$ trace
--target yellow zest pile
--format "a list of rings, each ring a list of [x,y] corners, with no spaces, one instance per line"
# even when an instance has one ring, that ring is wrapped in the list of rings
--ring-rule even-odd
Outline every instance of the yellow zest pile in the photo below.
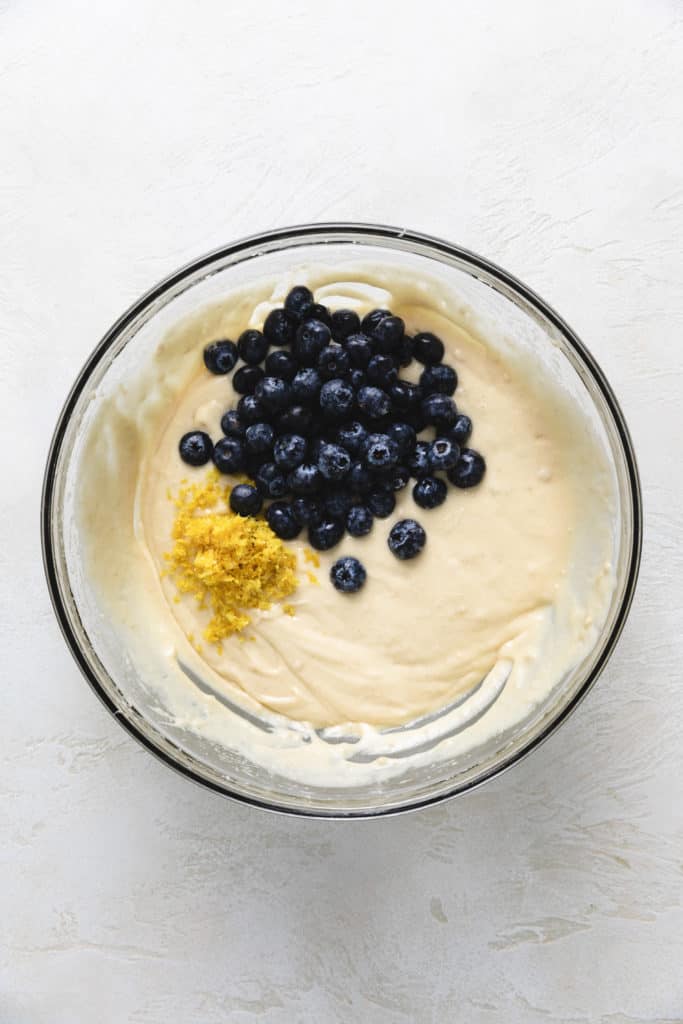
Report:
[[[251,621],[247,609],[269,610],[273,602],[281,601],[293,593],[299,583],[295,574],[296,556],[272,531],[264,520],[239,516],[231,512],[228,505],[230,487],[221,486],[218,472],[212,471],[203,485],[194,484],[181,487],[175,502],[177,512],[172,531],[174,546],[165,556],[179,593],[193,594],[201,608],[211,607],[213,615],[204,635],[207,641],[218,644],[225,638],[244,629]],[[290,604],[284,607],[288,614],[294,614]]]

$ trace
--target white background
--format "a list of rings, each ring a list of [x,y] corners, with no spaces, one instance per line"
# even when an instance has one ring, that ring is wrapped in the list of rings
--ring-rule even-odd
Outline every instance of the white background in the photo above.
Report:
[[[61,1],[0,0],[0,494],[1,685],[0,724],[0,1023],[5,1024],[195,1024],[310,1021],[659,1024],[683,1020],[683,560],[682,549],[683,333],[683,7],[675,0],[400,2]],[[144,290],[192,256],[260,229],[322,219],[359,219],[404,225],[452,239],[501,263],[553,303],[592,348],[622,400],[640,459],[646,507],[644,562],[633,613],[609,669],[577,713],[541,750],[493,784],[456,802],[397,819],[347,824],[290,820],[229,803],[177,777],[135,745],[98,704],[68,656],[51,613],[42,577],[38,536],[39,486],[49,435],[78,366],[113,319]]]

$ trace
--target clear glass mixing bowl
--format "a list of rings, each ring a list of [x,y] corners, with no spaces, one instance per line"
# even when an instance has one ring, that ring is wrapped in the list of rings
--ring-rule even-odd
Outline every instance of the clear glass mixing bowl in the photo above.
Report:
[[[345,818],[387,814],[417,808],[463,792],[502,772],[539,745],[573,710],[595,682],[616,644],[629,610],[637,578],[641,544],[641,496],[634,453],[621,410],[599,366],[574,333],[545,302],[509,274],[480,257],[441,240],[396,228],[359,224],[318,224],[279,230],[242,240],[202,257],[168,277],[139,300],[111,327],[81,370],[59,418],[47,462],[42,505],[43,552],[49,590],[63,634],[85,677],[116,720],[159,758],[188,777],[220,793],[270,809],[303,815]],[[548,365],[574,397],[611,454],[618,492],[616,583],[605,624],[591,652],[553,692],[550,698],[513,731],[457,758],[415,767],[407,757],[400,777],[334,789],[318,785],[313,774],[307,786],[276,775],[232,751],[174,726],[134,673],[125,654],[91,618],[87,629],[83,617],[82,574],[69,479],[89,408],[101,394],[118,385],[180,318],[258,277],[273,277],[303,263],[360,260],[392,264],[442,280],[447,289],[460,295],[481,321],[504,328],[506,338]]]

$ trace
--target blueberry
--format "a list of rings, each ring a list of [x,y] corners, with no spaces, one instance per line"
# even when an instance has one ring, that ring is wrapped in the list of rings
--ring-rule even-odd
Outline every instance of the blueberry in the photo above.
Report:
[[[266,519],[272,531],[280,538],[284,540],[291,540],[297,537],[301,531],[301,526],[295,517],[290,504],[283,501],[276,501],[271,504],[266,512]]]
[[[429,332],[423,332],[415,335],[413,345],[413,354],[415,359],[426,365],[432,365],[442,361],[445,351],[443,343],[437,336]]]
[[[372,476],[366,466],[361,462],[355,462],[352,465],[348,475],[347,482],[352,491],[357,494],[362,495],[368,492],[371,488],[373,484]]]
[[[404,335],[399,344],[394,351],[394,355],[400,366],[405,367],[409,366],[413,360],[413,352],[414,342],[412,337]]]
[[[293,469],[300,465],[304,462],[307,448],[307,444],[306,440],[303,436],[295,434],[286,434],[279,437],[276,441],[274,447],[274,458],[276,463],[280,466],[286,469]]]
[[[288,485],[291,491],[297,495],[307,496],[316,493],[321,485],[322,479],[320,472],[317,465],[310,463],[303,463],[291,471],[288,478]]]
[[[235,373],[232,380],[233,387],[236,392],[243,395],[252,395],[259,381],[263,379],[264,373],[260,367],[244,366],[238,369]]]
[[[366,582],[367,574],[365,568],[359,560],[351,556],[346,556],[336,561],[330,569],[330,578],[335,588],[342,593],[354,593],[359,591]]]
[[[429,463],[432,471],[445,471],[454,467],[458,460],[460,453],[460,449],[456,444],[446,437],[439,437],[430,444],[429,453]]]
[[[381,320],[392,314],[388,309],[373,309],[365,315],[361,322],[361,330],[368,335],[372,333]]]
[[[378,419],[389,414],[391,404],[388,396],[379,388],[372,386],[365,386],[358,391],[358,405],[362,412],[371,419]]]
[[[373,354],[373,348],[371,340],[366,336],[359,333],[349,335],[344,341],[343,344],[344,349],[347,353],[353,366],[362,369],[366,369]]]
[[[321,446],[320,452],[318,458],[318,467],[323,476],[328,480],[339,480],[347,475],[351,467],[352,462],[351,457],[348,451],[339,445],[331,443],[326,443]]]
[[[369,435],[365,444],[364,454],[367,464],[371,469],[378,470],[391,468],[398,462],[399,450],[397,443],[386,434],[375,433]]]
[[[305,404],[311,404],[317,402],[321,387],[322,382],[317,370],[310,368],[305,368],[298,371],[292,381],[292,397],[298,402]]]
[[[265,371],[268,376],[278,377],[288,382],[292,381],[298,369],[298,364],[291,354],[283,349],[278,349],[269,353],[265,361]]]
[[[414,485],[412,493],[414,501],[421,507],[427,509],[431,509],[441,505],[446,498],[448,489],[446,483],[441,479],[430,476],[426,476],[421,479]]]
[[[258,514],[262,506],[262,497],[254,486],[247,484],[238,484],[232,490],[230,494],[229,504],[232,511],[241,516],[252,516]]]
[[[261,401],[253,395],[245,395],[238,401],[237,410],[240,419],[245,427],[264,420],[266,415],[266,411]]]
[[[463,448],[460,453],[460,457],[454,467],[448,471],[447,477],[457,488],[470,488],[480,483],[484,476],[486,469],[486,464],[482,455],[473,449]]]
[[[472,430],[472,422],[470,418],[464,414],[458,414],[454,423],[444,434],[460,446],[464,445],[470,437]]]
[[[355,311],[347,309],[340,309],[331,314],[331,328],[333,336],[337,341],[342,341],[360,330],[360,319],[358,315]]]
[[[392,490],[396,492],[405,488],[410,480],[410,472],[406,466],[399,465],[394,467],[390,470],[387,478]]]
[[[446,364],[440,364],[433,366],[427,366],[422,373],[420,377],[420,384],[423,390],[425,396],[435,393],[451,396],[453,395],[457,387],[458,380],[456,372],[452,367]]]
[[[322,304],[317,303],[313,303],[307,314],[307,318],[318,320],[329,328],[331,328],[332,320],[331,314],[328,308]]]
[[[268,412],[273,413],[279,412],[286,408],[291,402],[291,385],[280,378],[267,376],[257,383],[254,393],[261,402]]]
[[[329,518],[325,517],[318,523],[310,525],[308,529],[308,539],[311,546],[317,550],[327,550],[335,546],[342,538],[345,531],[344,524],[339,520]]]
[[[238,351],[240,356],[245,363],[252,365],[256,365],[260,363],[265,359],[269,346],[269,342],[259,330],[246,330],[240,335],[237,345]]]
[[[365,536],[371,531],[373,524],[373,516],[369,508],[364,505],[355,505],[349,511],[346,517],[346,529],[350,535],[357,538]]]
[[[315,365],[321,352],[329,343],[331,339],[331,333],[328,327],[320,321],[308,319],[298,328],[292,350],[300,365],[309,366]]]
[[[323,511],[320,502],[311,498],[305,497],[296,497],[292,503],[292,511],[295,518],[301,526],[306,526],[317,525],[322,521],[323,515]]]
[[[345,519],[353,504],[353,500],[351,492],[345,487],[338,486],[328,490],[322,500],[322,504],[324,509],[325,514],[334,519]]]
[[[418,522],[412,519],[404,519],[397,522],[390,531],[388,539],[388,545],[393,554],[401,560],[407,560],[415,557],[423,550],[426,540],[426,535],[424,530]]]
[[[321,377],[325,381],[344,376],[350,368],[350,358],[346,351],[338,345],[328,345],[321,352],[318,358],[317,367]]]
[[[382,318],[372,330],[372,336],[375,346],[375,350],[379,353],[386,354],[396,351],[404,336],[405,328],[404,322],[400,317],[389,315]]]
[[[438,428],[448,428],[453,426],[457,417],[457,408],[452,398],[446,395],[436,393],[430,395],[423,399],[420,409],[427,423]]]
[[[206,368],[212,373],[218,375],[224,375],[230,372],[236,364],[238,356],[237,346],[231,340],[220,340],[207,345],[204,350],[203,357]]]
[[[291,289],[286,298],[284,304],[284,308],[300,320],[307,316],[313,303],[313,295],[309,288],[305,286],[296,286]]]
[[[246,451],[245,456],[244,473],[252,479],[255,479],[256,475],[265,464],[272,460],[272,452],[266,452],[256,453]]]
[[[289,345],[293,342],[298,322],[297,317],[288,310],[277,308],[269,313],[263,326],[263,332],[271,345],[282,346]]]
[[[334,379],[324,383],[321,388],[319,399],[320,407],[327,417],[334,419],[343,419],[350,413],[354,405],[355,397],[353,390],[350,385],[339,379]]]
[[[395,496],[391,490],[372,490],[367,497],[367,505],[374,516],[378,518],[386,518],[392,514],[395,508],[396,502]]]
[[[244,443],[241,439],[233,437],[224,437],[216,443],[213,452],[213,460],[218,470],[222,473],[234,474],[242,471],[245,466],[245,447]]]
[[[416,434],[420,433],[428,426],[426,418],[420,409],[408,411],[401,414],[405,421],[415,430]]]
[[[422,390],[420,386],[409,381],[400,379],[390,387],[389,393],[393,404],[397,410],[404,412],[408,412],[419,409],[423,396]]]
[[[387,432],[392,439],[398,446],[399,454],[406,457],[412,455],[416,444],[416,432],[412,426],[402,421],[397,421],[389,426]]]
[[[398,372],[392,358],[387,355],[374,355],[371,359],[367,367],[367,376],[369,381],[373,384],[385,389],[387,389],[398,380]]]
[[[244,437],[245,428],[240,419],[236,409],[231,409],[226,411],[221,419],[221,428],[224,435],[236,437],[240,438]]]
[[[270,461],[265,463],[257,469],[254,475],[254,480],[259,493],[265,498],[282,498],[287,494],[288,490],[287,480],[283,471],[276,463]]]
[[[419,479],[426,477],[430,472],[429,452],[430,446],[428,442],[418,441],[416,444],[415,449],[412,455],[409,459],[408,466],[411,474],[414,478]]]
[[[355,367],[350,370],[346,376],[346,380],[356,393],[362,387],[366,386],[368,382],[367,377],[363,370],[357,367]]]
[[[201,431],[193,431],[185,434],[181,437],[179,444],[179,453],[182,460],[188,464],[196,467],[204,465],[211,459],[213,451],[213,445],[209,435]]]
[[[275,434],[271,425],[264,422],[260,422],[246,427],[245,436],[245,443],[246,447],[249,452],[258,453],[270,451],[274,441]]]
[[[311,409],[307,406],[296,404],[286,409],[279,415],[275,421],[278,433],[293,433],[308,436],[313,428],[314,424],[314,418]]]
[[[358,421],[352,421],[341,426],[337,432],[336,439],[340,445],[353,455],[357,455],[363,451],[367,437],[367,432],[364,426]]]

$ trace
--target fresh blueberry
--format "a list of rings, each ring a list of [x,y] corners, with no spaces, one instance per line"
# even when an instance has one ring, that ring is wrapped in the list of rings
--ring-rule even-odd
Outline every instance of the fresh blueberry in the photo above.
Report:
[[[415,335],[413,345],[413,354],[415,359],[426,365],[433,365],[441,362],[445,353],[445,349],[442,341],[435,335],[429,332],[423,332]]]
[[[207,433],[200,431],[192,431],[183,435],[179,443],[179,453],[182,460],[189,465],[197,467],[204,465],[211,459],[213,451],[213,445],[211,439]]]
[[[420,408],[416,410],[409,411],[401,414],[404,420],[415,430],[416,434],[420,434],[428,425],[425,417]]]
[[[348,475],[347,482],[353,493],[361,495],[365,494],[370,490],[373,485],[373,481],[372,476],[366,466],[361,462],[355,462],[352,465]]]
[[[245,430],[244,426],[240,420],[239,415],[236,409],[231,409],[226,411],[221,419],[221,428],[224,435],[243,438]]]
[[[426,476],[421,479],[414,485],[412,493],[414,501],[421,507],[427,509],[432,509],[442,504],[446,498],[448,489],[446,483],[441,479],[430,476]]]
[[[236,364],[238,356],[238,352],[236,344],[229,340],[220,340],[207,345],[204,350],[203,357],[206,368],[212,373],[218,375],[224,375],[230,372]]]
[[[359,560],[351,556],[347,556],[337,560],[330,569],[330,578],[335,588],[342,593],[354,593],[359,591],[366,582],[367,574],[365,568]]]
[[[317,320],[324,324],[329,328],[331,328],[332,320],[331,314],[328,308],[322,304],[317,303],[313,303],[307,314],[307,319],[312,319]]]
[[[274,447],[274,458],[276,463],[280,466],[286,469],[293,469],[302,464],[305,459],[307,447],[307,442],[304,436],[294,434],[286,434],[279,437],[276,441]]]
[[[470,437],[472,430],[472,421],[466,414],[458,414],[454,423],[449,429],[444,432],[444,436],[446,436],[460,446],[464,445]]]
[[[307,316],[313,303],[313,295],[309,288],[305,286],[295,286],[288,294],[284,303],[285,310],[292,314],[300,320]]]
[[[280,538],[284,540],[291,540],[297,537],[301,531],[301,526],[295,517],[290,504],[284,501],[275,501],[269,507],[266,512],[266,519],[272,531]]]
[[[365,315],[361,322],[361,328],[362,332],[368,335],[372,334],[375,328],[384,317],[391,316],[390,310],[384,309],[373,309]]]
[[[424,530],[418,522],[412,519],[404,519],[399,521],[392,527],[388,539],[388,545],[393,554],[401,560],[407,560],[415,557],[423,550],[426,540],[426,535]]]
[[[394,361],[390,356],[379,354],[372,357],[367,367],[367,376],[372,385],[376,385],[386,390],[398,380],[398,373]]]
[[[343,537],[345,530],[344,523],[338,520],[325,517],[318,523],[310,525],[308,529],[308,539],[311,546],[317,550],[327,550],[335,546]]]
[[[278,433],[293,433],[307,436],[311,433],[314,423],[314,418],[311,409],[307,406],[296,404],[286,409],[279,415],[275,421]]]
[[[445,471],[454,467],[458,460],[460,453],[459,447],[447,437],[439,437],[430,444],[429,451],[429,463],[432,471]]]
[[[346,376],[346,380],[353,389],[356,392],[368,384],[367,376],[363,370],[357,367],[353,367]]]
[[[368,494],[366,502],[373,515],[378,518],[386,518],[392,514],[395,508],[396,502],[395,496],[391,490],[373,490]]]
[[[262,498],[258,491],[254,486],[247,484],[238,484],[232,490],[230,494],[229,504],[232,511],[241,516],[252,516],[258,514],[262,506]]]
[[[246,447],[249,452],[258,453],[270,451],[274,441],[275,434],[273,428],[270,424],[264,422],[260,422],[246,427],[245,436],[245,443]]]
[[[260,400],[268,412],[273,413],[279,412],[286,408],[290,403],[291,399],[291,385],[280,378],[267,376],[257,383],[254,393]]]
[[[400,317],[389,315],[382,318],[372,330],[372,336],[376,352],[383,354],[387,354],[396,351],[404,336],[405,328],[404,322]]]
[[[320,321],[308,319],[298,328],[292,350],[295,357],[301,366],[314,366],[323,349],[328,345],[331,339],[331,333],[328,327]]]
[[[321,377],[324,381],[342,377],[346,374],[350,367],[350,358],[346,351],[338,345],[328,345],[321,352],[318,358],[317,367]]]
[[[344,341],[343,344],[344,349],[347,353],[353,366],[362,369],[366,369],[373,354],[373,348],[371,340],[366,336],[359,333],[349,335]]]
[[[320,472],[317,465],[310,463],[303,463],[291,471],[288,478],[288,485],[291,491],[297,495],[307,496],[315,493],[319,490],[322,480]]]
[[[266,357],[269,347],[269,342],[260,331],[251,329],[243,331],[238,340],[237,347],[240,356],[245,363],[252,365],[256,365],[262,362]]]
[[[372,470],[382,470],[391,468],[398,462],[399,450],[397,443],[386,434],[374,433],[368,436],[365,445],[364,453],[367,464]]]
[[[321,504],[317,500],[306,497],[296,497],[292,503],[292,512],[297,522],[302,526],[310,526],[319,524],[323,517],[323,512]]]
[[[251,452],[245,452],[245,458],[244,473],[250,478],[255,480],[258,473],[266,463],[272,460],[272,453],[268,452],[255,453]]]
[[[392,439],[398,446],[399,454],[406,457],[411,456],[415,448],[416,440],[416,432],[412,426],[402,421],[397,421],[390,425],[387,432]]]
[[[417,479],[423,478],[429,475],[430,471],[429,453],[430,449],[430,443],[422,441],[417,441],[414,451],[409,459],[408,467],[412,476]]]
[[[351,457],[348,451],[339,445],[332,443],[326,443],[321,446],[320,452],[318,458],[318,467],[323,476],[328,480],[340,480],[347,475],[351,467],[352,462]]]
[[[400,491],[406,487],[410,479],[410,472],[406,466],[399,465],[392,468],[388,474],[388,481],[393,491]]]
[[[358,315],[355,311],[348,309],[341,309],[332,313],[331,320],[331,326],[333,337],[338,341],[342,342],[351,335],[359,331],[360,327],[360,319]]]
[[[266,412],[265,408],[260,400],[253,395],[245,395],[238,401],[237,410],[240,419],[245,427],[265,420]]]
[[[354,405],[355,397],[353,390],[350,385],[339,379],[334,379],[324,383],[321,388],[319,399],[320,407],[328,418],[340,420],[349,415]]]
[[[233,387],[236,392],[242,395],[250,395],[254,394],[256,386],[264,376],[264,372],[260,367],[252,366],[241,366],[235,373],[232,380]]]
[[[453,426],[457,417],[457,408],[452,398],[446,395],[436,393],[430,395],[423,399],[420,409],[427,423],[438,428],[443,428],[447,429]]]
[[[259,492],[263,497],[272,499],[284,497],[288,491],[287,479],[282,469],[275,463],[270,461],[265,463],[257,469],[254,475],[254,481]]]
[[[412,337],[404,335],[399,344],[394,351],[394,355],[400,366],[405,367],[409,366],[413,360],[413,350],[414,342]]]
[[[359,408],[369,419],[378,419],[389,414],[391,406],[389,397],[379,388],[372,386],[365,386],[359,390],[357,399]]]
[[[309,404],[316,403],[318,399],[322,382],[318,372],[312,368],[305,368],[298,371],[292,381],[292,395],[294,400],[303,404]]]
[[[363,451],[367,437],[367,432],[364,426],[358,421],[352,421],[341,426],[337,432],[336,439],[340,445],[353,455],[357,455]]]
[[[266,355],[265,364],[265,371],[268,376],[280,378],[288,382],[292,381],[298,369],[298,365],[296,361],[290,353],[283,349],[278,349]]]
[[[373,516],[369,508],[364,505],[354,505],[348,512],[346,519],[346,529],[350,535],[357,538],[365,536],[371,531],[373,524]]]
[[[482,455],[473,449],[463,448],[460,453],[460,457],[454,467],[448,471],[447,477],[456,487],[463,488],[473,487],[480,483],[484,476],[486,469],[486,464]]]
[[[263,333],[270,343],[279,347],[290,345],[294,339],[298,322],[298,318],[288,310],[280,308],[276,308],[269,313],[263,326]]]
[[[245,446],[243,441],[238,438],[232,437],[224,437],[216,443],[213,452],[213,460],[218,470],[222,473],[233,474],[241,472],[245,466]]]
[[[396,409],[402,412],[408,412],[419,409],[423,396],[422,390],[420,386],[409,381],[400,379],[392,385],[389,392],[392,402]]]
[[[334,519],[344,519],[354,503],[351,492],[345,487],[338,486],[329,489],[323,498],[322,503],[325,514]]]
[[[420,384],[423,390],[425,396],[435,393],[451,396],[453,395],[457,387],[458,380],[456,372],[452,367],[446,364],[439,364],[432,366],[427,366],[422,373],[420,377]]]

